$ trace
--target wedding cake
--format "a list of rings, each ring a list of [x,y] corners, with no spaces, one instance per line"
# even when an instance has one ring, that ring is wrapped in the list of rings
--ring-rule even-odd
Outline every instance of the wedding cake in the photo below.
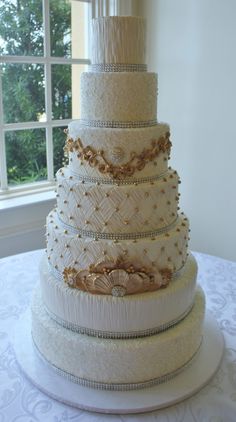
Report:
[[[106,17],[92,20],[92,59],[88,72],[83,73],[81,79],[81,119],[69,124],[65,149],[68,156],[68,165],[57,172],[57,205],[47,218],[47,252],[40,265],[41,290],[35,293],[32,305],[32,335],[35,346],[41,357],[61,374],[71,380],[89,387],[123,390],[142,388],[167,380],[182,371],[194,359],[201,345],[205,304],[203,291],[196,286],[197,266],[195,259],[188,251],[189,227],[188,219],[179,209],[179,177],[176,171],[167,166],[171,147],[169,125],[157,122],[157,74],[148,72],[145,62],[145,21],[138,17]]]

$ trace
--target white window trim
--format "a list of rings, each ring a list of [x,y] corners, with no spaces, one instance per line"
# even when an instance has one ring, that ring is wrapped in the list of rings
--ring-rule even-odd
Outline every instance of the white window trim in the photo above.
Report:
[[[69,119],[56,120],[52,120],[52,107],[51,94],[52,90],[51,81],[51,66],[54,64],[89,64],[89,59],[77,59],[51,56],[50,49],[50,21],[49,0],[42,0],[43,10],[44,40],[44,56],[10,56],[8,55],[0,57],[0,63],[38,63],[44,65],[45,73],[45,108],[46,122],[40,122],[36,121],[5,124],[3,120],[2,85],[0,80],[0,155],[0,175],[1,179],[0,200],[6,198],[6,195],[14,196],[16,191],[17,192],[27,193],[28,190],[38,189],[37,184],[32,184],[31,186],[25,185],[19,187],[8,187],[7,178],[6,152],[5,149],[5,132],[12,130],[16,131],[18,130],[44,128],[46,131],[46,150],[47,172],[47,181],[41,184],[42,187],[51,185],[51,187],[55,184],[54,180],[53,161],[53,128],[55,127],[68,125]],[[89,3],[87,0],[77,0],[85,3]],[[87,21],[89,17],[89,13],[88,12]]]
[[[53,139],[52,132],[54,127],[67,126],[71,119],[52,120],[51,83],[51,65],[56,64],[89,64],[89,59],[79,59],[59,57],[54,57],[50,55],[50,29],[49,0],[42,0],[43,8],[43,18],[45,35],[44,40],[44,56],[11,56],[9,55],[0,57],[0,63],[38,63],[44,65],[45,71],[45,108],[46,122],[40,122],[36,121],[16,123],[3,123],[3,116],[2,87],[1,74],[0,77],[0,178],[1,182],[0,195],[0,201],[8,197],[13,197],[21,192],[26,194],[35,190],[53,187],[55,185],[53,167]],[[35,182],[31,185],[23,185],[9,188],[7,178],[6,148],[5,147],[5,133],[8,131],[14,131],[28,129],[36,129],[43,128],[46,130],[46,150],[47,172],[47,181],[40,183]],[[91,8],[87,8],[87,30],[88,28],[88,21],[93,17],[106,16],[111,15],[132,14],[133,0],[76,0],[85,3],[91,3]],[[89,38],[89,30],[86,37]]]
[[[47,214],[55,205],[55,181],[49,181],[45,182],[39,182],[21,187],[11,188],[11,193],[6,191],[6,194],[0,196],[0,257],[6,256],[25,251],[44,247],[45,218]],[[133,0],[81,0],[92,4],[88,14],[87,25],[91,18],[109,15],[132,15]],[[1,94],[0,97],[0,157],[5,157],[5,143],[1,142],[3,131],[12,130],[17,130],[30,128],[49,127],[48,122],[28,122],[13,124],[3,124]],[[64,64],[73,63],[84,64],[88,62],[81,59],[71,59],[51,57],[51,64]],[[67,126],[72,119],[65,120],[55,120],[50,123],[50,127]],[[30,57],[24,57],[24,63],[31,62],[33,58],[39,63],[45,63],[48,58]],[[6,177],[6,161],[1,158],[1,181]],[[0,58],[6,61],[13,59],[15,63],[19,62],[17,57],[8,57]],[[49,154],[48,160],[50,160],[50,149],[47,154]],[[46,105],[50,108],[50,103]],[[42,0],[47,3],[47,0]]]

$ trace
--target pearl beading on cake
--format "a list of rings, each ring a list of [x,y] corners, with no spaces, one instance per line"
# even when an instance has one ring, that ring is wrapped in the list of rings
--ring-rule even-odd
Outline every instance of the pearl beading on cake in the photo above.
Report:
[[[81,126],[91,127],[112,128],[139,128],[153,126],[157,125],[157,120],[141,121],[129,121],[125,122],[119,121],[108,121],[90,120],[80,119],[80,122]]]
[[[182,314],[177,318],[165,324],[163,324],[153,328],[144,330],[128,332],[114,332],[97,330],[91,329],[77,325],[77,324],[66,321],[56,315],[52,312],[45,306],[45,309],[49,316],[57,323],[65,328],[78,333],[88,335],[94,337],[106,339],[129,339],[145,337],[154,335],[162,332],[176,325],[184,319],[189,313],[192,309],[193,305],[192,303],[189,308]]]
[[[112,63],[110,64],[104,63],[100,64],[95,64],[89,65],[88,70],[92,72],[146,72],[147,70],[147,65],[145,64],[122,64]]]
[[[57,219],[59,220],[60,224],[64,229],[69,230],[69,231],[82,237],[86,237],[95,239],[96,240],[102,239],[115,240],[126,240],[131,239],[131,240],[147,238],[149,237],[151,238],[167,232],[173,228],[176,224],[178,219],[178,217],[170,224],[169,225],[154,231],[141,232],[137,233],[106,233],[89,231],[81,229],[76,228],[67,224],[63,222],[59,216],[57,214]]]
[[[54,365],[50,362],[43,356],[38,348],[32,334],[32,338],[35,349],[38,356],[48,367],[52,369],[61,376],[65,377],[69,381],[86,387],[91,388],[102,390],[117,391],[124,391],[137,390],[150,387],[164,383],[172,379],[176,376],[191,364],[194,360],[198,354],[202,344],[203,336],[201,339],[200,344],[198,348],[192,357],[183,365],[172,372],[157,378],[152,379],[148,381],[135,383],[107,383],[99,382],[82,378],[69,373],[61,369]]]
[[[150,177],[147,177],[135,179],[132,178],[128,179],[121,179],[117,180],[111,179],[97,178],[95,177],[83,176],[71,170],[70,171],[71,175],[75,177],[75,178],[83,183],[92,183],[99,184],[114,185],[118,186],[123,185],[134,185],[138,184],[155,182],[156,181],[163,178],[168,172],[168,170],[158,175]]]

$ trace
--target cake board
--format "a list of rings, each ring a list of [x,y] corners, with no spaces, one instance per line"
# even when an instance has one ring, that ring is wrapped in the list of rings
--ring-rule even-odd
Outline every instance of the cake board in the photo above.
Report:
[[[88,388],[72,382],[56,373],[56,371],[43,361],[36,352],[31,336],[31,323],[30,312],[28,311],[19,321],[14,332],[13,343],[17,361],[21,369],[29,380],[44,393],[53,398],[65,404],[84,410],[95,412],[111,414],[118,414],[139,413],[148,412],[167,407],[175,404],[191,396],[205,386],[214,375],[218,369],[223,355],[224,347],[224,339],[216,321],[208,311],[206,314],[203,331],[203,339],[201,347],[197,355],[189,365],[181,372],[173,378],[166,382],[149,388],[130,391],[111,391]]]

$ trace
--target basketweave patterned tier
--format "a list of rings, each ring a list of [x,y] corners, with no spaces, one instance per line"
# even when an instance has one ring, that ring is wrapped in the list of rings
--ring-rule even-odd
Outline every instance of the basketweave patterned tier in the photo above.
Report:
[[[118,189],[116,185],[108,185],[89,183],[84,183],[73,175],[73,178],[67,168],[57,174],[57,206],[60,219],[66,224],[74,227],[97,232],[107,232],[116,233],[139,232],[157,230],[169,225],[175,221],[177,217],[178,199],[179,201],[178,190],[179,179],[176,172],[170,170],[158,179],[145,185],[138,183],[134,185],[122,185]]]

